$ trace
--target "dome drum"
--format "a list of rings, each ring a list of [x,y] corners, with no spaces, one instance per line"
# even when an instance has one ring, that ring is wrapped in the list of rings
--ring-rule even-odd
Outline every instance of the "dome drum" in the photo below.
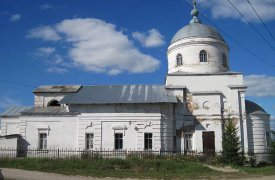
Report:
[[[170,46],[167,53],[168,59],[168,72],[171,73],[181,71],[179,72],[192,73],[213,73],[229,71],[228,60],[228,47],[223,43],[217,40],[209,39],[205,40],[201,39],[193,38],[186,40],[181,40],[178,42],[171,45]],[[178,66],[177,62],[177,58],[178,54],[181,54],[182,60],[182,65]],[[206,59],[202,61],[200,55],[200,51],[205,51],[206,55],[204,55]],[[224,56],[226,57],[226,63],[223,62]]]

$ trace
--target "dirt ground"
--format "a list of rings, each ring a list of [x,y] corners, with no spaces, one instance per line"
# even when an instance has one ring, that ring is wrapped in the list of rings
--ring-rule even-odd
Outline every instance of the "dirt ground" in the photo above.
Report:
[[[35,171],[31,171],[16,169],[5,168],[1,168],[0,171],[0,180],[122,180],[118,178],[97,178],[93,177],[75,176],[69,176],[52,173],[48,173]],[[275,178],[275,176],[263,176],[265,177],[241,178],[239,179],[246,180],[274,180]],[[136,179],[128,178],[125,180],[138,180]],[[217,179],[226,179],[220,177]]]

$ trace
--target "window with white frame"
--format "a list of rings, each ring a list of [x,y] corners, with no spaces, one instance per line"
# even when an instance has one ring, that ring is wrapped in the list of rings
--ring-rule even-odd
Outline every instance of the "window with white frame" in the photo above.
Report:
[[[86,133],[86,149],[93,149],[94,135],[93,133]]]
[[[266,147],[269,147],[270,145],[270,132],[268,131],[267,130],[265,135],[266,137]]]
[[[193,146],[192,148],[192,144],[193,134],[189,133],[186,133],[184,136],[185,140],[184,147],[185,145],[185,150],[192,150]]]
[[[123,149],[123,133],[115,133],[115,150],[118,150]]]
[[[207,62],[207,52],[205,50],[201,50],[199,56],[200,58],[200,62]]]
[[[39,149],[43,149],[41,150],[47,149],[47,133],[39,133]]]
[[[147,150],[151,150],[152,148],[152,133],[144,133],[144,149]]]

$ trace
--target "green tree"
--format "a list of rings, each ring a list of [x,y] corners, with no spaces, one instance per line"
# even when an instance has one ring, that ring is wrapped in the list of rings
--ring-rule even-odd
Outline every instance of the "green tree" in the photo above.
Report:
[[[273,136],[271,137],[272,139],[271,143],[272,153],[275,154],[275,139],[272,137],[275,136],[275,131],[273,130],[271,130],[271,132]]]
[[[244,162],[244,157],[242,152],[240,152],[241,148],[240,142],[239,139],[241,139],[237,136],[238,128],[237,129],[234,123],[234,119],[229,117],[226,122],[225,125],[222,142],[223,151],[222,152],[222,158],[224,163],[227,164],[242,165]]]

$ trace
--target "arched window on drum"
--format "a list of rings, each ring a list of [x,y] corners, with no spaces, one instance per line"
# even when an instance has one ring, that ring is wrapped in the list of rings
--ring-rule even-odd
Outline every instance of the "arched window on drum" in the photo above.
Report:
[[[181,66],[183,63],[182,55],[181,54],[177,54],[176,59],[177,66]]]
[[[199,55],[200,59],[200,62],[207,62],[208,61],[207,58],[207,52],[205,50],[201,50]]]
[[[227,58],[225,53],[223,53],[222,56],[222,64],[224,67],[228,67]]]

